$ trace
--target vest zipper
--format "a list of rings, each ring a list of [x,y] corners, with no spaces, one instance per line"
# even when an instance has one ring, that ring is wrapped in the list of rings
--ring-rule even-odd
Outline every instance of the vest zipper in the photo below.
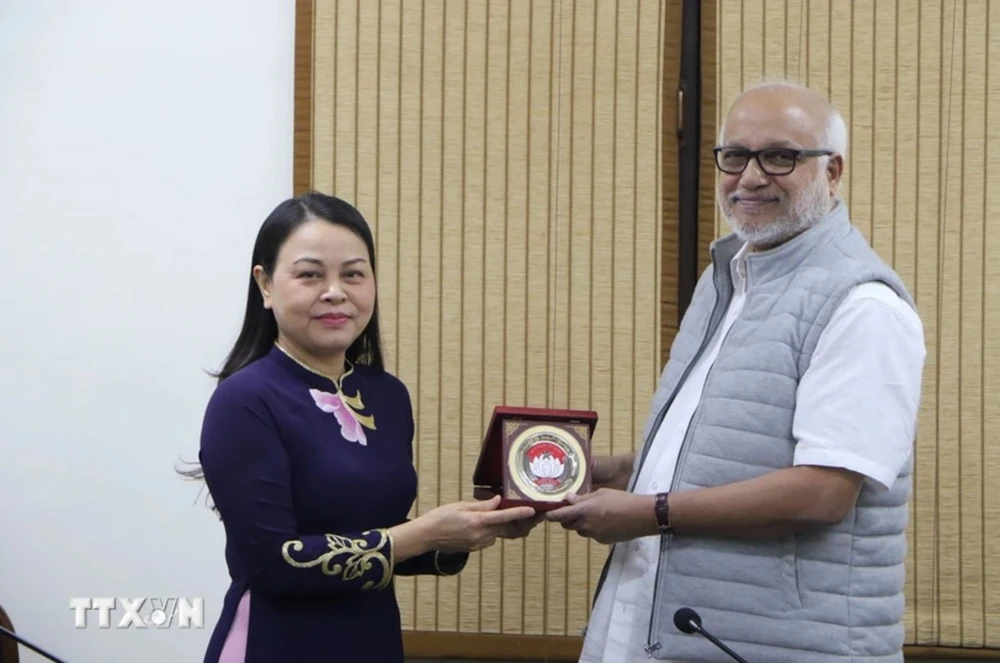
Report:
[[[717,281],[715,287],[716,300],[710,317],[708,327],[697,352],[693,356],[675,386],[672,393],[660,411],[644,443],[643,454],[628,491],[633,490],[648,453],[648,449],[679,389],[706,348],[716,329],[723,321],[719,315],[720,309],[723,313],[728,309],[729,302],[724,306],[720,306],[722,299]],[[652,599],[652,606],[645,650],[648,656],[661,648],[661,642],[652,640],[659,615],[657,600],[660,566],[666,553],[667,545],[673,534],[663,534],[660,538],[660,549],[657,561],[657,568],[654,577],[654,589]],[[690,424],[682,442],[677,464],[671,481],[670,490],[674,490],[687,449],[687,444],[690,437]],[[714,368],[714,363],[706,378],[706,383]],[[700,408],[692,416],[692,421]]]
[[[659,566],[666,552],[667,545],[673,534],[661,535],[660,552],[657,562],[657,569],[654,585],[650,623],[647,639],[646,653],[650,654],[660,648],[660,642],[653,642],[653,632],[659,616],[658,605],[656,600],[659,583]],[[702,409],[700,402],[698,406],[693,413],[680,448],[677,461],[669,490],[674,491],[677,486],[679,477],[689,450],[689,443],[694,425]],[[703,340],[698,352],[678,382],[678,387],[683,383],[693,365],[704,351],[708,342],[714,335],[714,331],[723,321],[724,316],[719,318],[713,327],[711,322],[719,312],[719,305],[722,299],[719,293],[718,285],[716,285],[716,300],[710,320],[709,332]],[[717,365],[717,361],[712,364],[707,373],[703,384],[707,387]],[[723,314],[727,311],[735,294],[731,292],[726,304],[722,309]],[[748,274],[744,278],[744,292],[749,289]],[[724,343],[727,333],[718,340],[720,346]],[[665,407],[660,417],[661,421],[666,411]]]
[[[687,377],[699,357],[706,347],[708,339],[712,337],[713,333],[707,333],[698,350],[693,356],[684,372],[676,384],[673,391],[658,412],[643,444],[639,465],[634,471],[629,483],[626,488],[626,492],[631,492],[634,487],[648,454],[649,448],[680,386]],[[595,606],[596,602],[607,576],[610,564],[618,544],[612,544],[604,564],[595,590],[591,608]],[[709,319],[708,330],[713,330],[712,321],[717,312],[719,301],[718,289],[716,286],[716,302],[713,306],[713,311]],[[663,552],[663,541],[661,536],[661,557]]]

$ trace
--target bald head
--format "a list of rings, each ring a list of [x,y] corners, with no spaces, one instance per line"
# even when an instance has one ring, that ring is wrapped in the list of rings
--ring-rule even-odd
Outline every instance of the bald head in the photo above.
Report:
[[[727,135],[727,127],[747,125],[768,126],[771,132],[783,132],[799,137],[800,147],[828,149],[841,155],[846,155],[848,138],[846,126],[840,114],[823,95],[810,88],[790,82],[776,82],[757,85],[746,90],[736,99],[722,125],[718,144],[723,145],[733,137]]]

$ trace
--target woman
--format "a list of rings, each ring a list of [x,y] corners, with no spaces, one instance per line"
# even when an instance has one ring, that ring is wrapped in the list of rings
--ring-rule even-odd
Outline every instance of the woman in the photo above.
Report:
[[[371,232],[360,213],[344,201],[315,192],[282,202],[265,221],[256,237],[244,324],[205,412],[199,457],[203,476],[227,533],[226,558],[232,581],[205,657],[206,663],[247,663],[304,660],[403,662],[400,616],[393,588],[393,576],[459,573],[471,552],[492,545],[498,536],[523,536],[540,520],[530,508],[495,510],[499,501],[445,504],[409,522],[406,517],[416,497],[417,479],[412,462],[413,410],[406,386],[383,368],[376,295],[375,254]]]

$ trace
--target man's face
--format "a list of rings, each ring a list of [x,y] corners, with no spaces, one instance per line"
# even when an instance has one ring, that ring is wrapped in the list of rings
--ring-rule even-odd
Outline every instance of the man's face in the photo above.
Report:
[[[721,210],[734,230],[746,241],[759,248],[775,246],[809,228],[828,212],[836,195],[842,168],[842,157],[803,157],[795,163],[792,172],[780,175],[765,173],[786,170],[790,164],[787,155],[773,153],[761,155],[765,168],[755,159],[751,159],[741,174],[719,173],[718,198]],[[805,100],[797,98],[799,91],[773,90],[752,91],[737,101],[727,118],[723,146],[754,151],[771,148],[826,149],[830,146],[821,143],[825,135],[826,114]]]

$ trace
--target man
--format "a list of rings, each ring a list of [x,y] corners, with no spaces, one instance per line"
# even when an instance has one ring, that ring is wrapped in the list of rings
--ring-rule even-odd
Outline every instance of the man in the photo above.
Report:
[[[905,541],[914,439],[925,350],[921,323],[905,285],[851,224],[839,192],[848,136],[842,117],[818,93],[793,84],[768,84],[746,90],[728,112],[715,153],[720,209],[735,232],[711,245],[712,263],[698,283],[657,388],[639,454],[595,460],[594,483],[605,486],[546,516],[596,541],[615,544],[603,572],[580,660],[585,663],[632,663],[652,658],[680,662],[729,661],[728,656],[699,634],[686,635],[673,624],[677,609],[695,608],[705,628],[751,663],[902,663]]]

